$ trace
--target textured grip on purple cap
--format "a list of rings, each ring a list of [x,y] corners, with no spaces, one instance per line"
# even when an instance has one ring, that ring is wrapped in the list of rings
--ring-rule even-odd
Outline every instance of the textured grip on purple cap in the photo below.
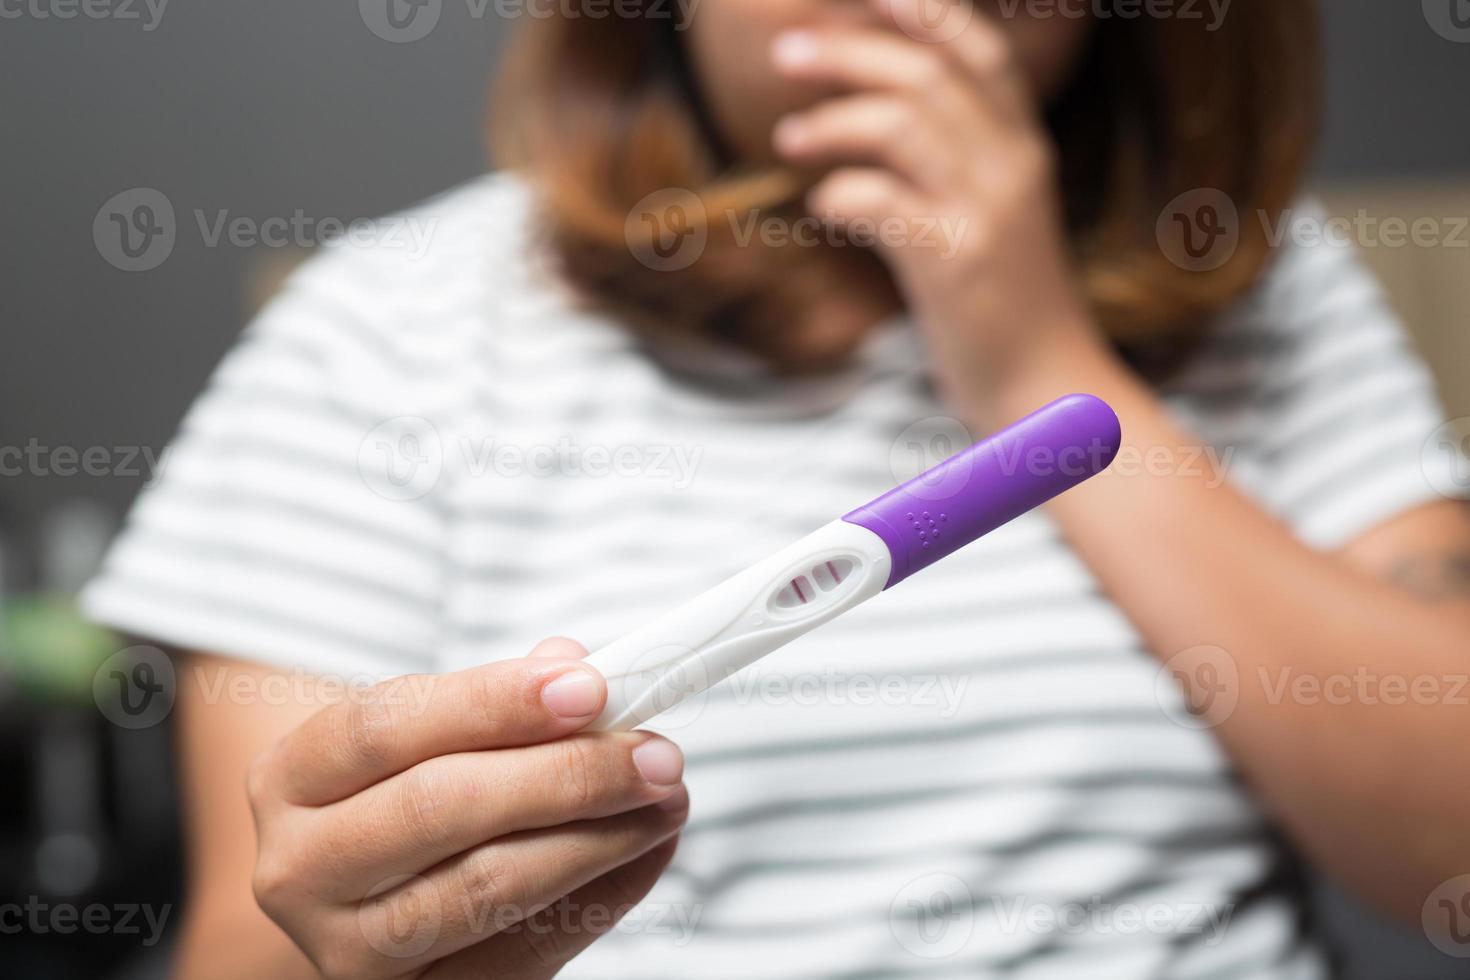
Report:
[[[868,529],[883,539],[892,557],[892,569],[886,589],[980,537],[1106,469],[1118,452],[1122,434],[1117,416],[1104,401],[1088,394],[1071,394],[1049,404],[842,518]]]

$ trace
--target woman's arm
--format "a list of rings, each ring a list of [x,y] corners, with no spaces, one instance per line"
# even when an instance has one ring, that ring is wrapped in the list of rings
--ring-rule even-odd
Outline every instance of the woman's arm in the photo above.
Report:
[[[281,980],[319,976],[294,943],[267,917],[254,900],[251,883],[256,857],[256,832],[244,790],[250,762],[323,706],[300,703],[266,704],[261,698],[228,697],[232,684],[242,685],[234,690],[259,690],[275,672],[258,665],[195,653],[182,658],[178,666],[178,734],[189,875],[186,912],[175,957],[175,974],[183,980],[206,977],[221,980],[267,976]]]
[[[1205,645],[1224,649],[1235,664],[1237,703],[1215,729],[1253,787],[1302,848],[1327,870],[1392,911],[1417,920],[1424,901],[1436,884],[1470,869],[1470,785],[1463,754],[1470,737],[1470,514],[1456,501],[1428,505],[1381,526],[1331,556],[1313,551],[1216,474],[1200,474],[1192,450],[1200,442],[1173,424],[1156,398],[1103,345],[1078,335],[1030,356],[989,401],[996,417],[1016,417],[1061,390],[1088,390],[1108,399],[1122,417],[1125,453],[1173,464],[1119,468],[1057,500],[1051,509],[1061,528],[1157,654],[1184,678],[1221,684],[1219,672],[1187,652]]]
[[[1196,439],[1173,424],[1154,395],[1108,349],[1093,327],[1063,241],[1051,149],[1007,38],[992,19],[977,13],[957,36],[924,37],[914,0],[871,0],[876,10],[905,29],[886,33],[856,25],[812,29],[777,39],[773,61],[792,80],[835,86],[845,93],[785,119],[775,133],[776,150],[792,162],[836,168],[813,189],[808,209],[833,221],[896,222],[917,232],[912,240],[882,243],[881,249],[925,337],[939,387],[949,404],[985,432],[1067,392],[1088,391],[1110,400],[1122,418],[1126,454],[1152,453],[1146,472],[1174,469],[1173,476],[1108,474],[1062,497],[1052,508],[1067,536],[1154,649],[1187,679],[1199,646],[1224,648],[1236,669],[1238,702],[1217,731],[1267,806],[1322,865],[1380,903],[1412,917],[1440,881],[1470,870],[1470,784],[1460,763],[1470,738],[1470,717],[1458,679],[1470,671],[1470,610],[1461,576],[1430,575],[1430,593],[1459,592],[1453,601],[1436,601],[1383,577],[1384,569],[1462,568],[1470,548],[1470,520],[1452,504],[1429,507],[1366,536],[1336,556],[1315,553],[1240,493],[1182,465]],[[942,249],[917,233],[936,224],[956,232]],[[1302,679],[1332,683],[1332,698],[1299,694]],[[1380,700],[1358,694],[1359,670],[1377,680]],[[1410,684],[1411,703],[1394,705],[1400,683]],[[1421,705],[1411,697],[1437,684],[1438,696]]]

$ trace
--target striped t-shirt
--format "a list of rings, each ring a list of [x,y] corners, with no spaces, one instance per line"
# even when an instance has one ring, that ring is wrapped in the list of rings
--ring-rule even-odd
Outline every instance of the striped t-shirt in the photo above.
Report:
[[[913,332],[897,321],[876,332],[850,370],[815,380],[774,379],[747,364],[710,366],[655,356],[610,318],[579,309],[537,255],[527,188],[509,176],[489,176],[420,206],[407,217],[429,231],[427,248],[335,246],[303,267],[240,339],[184,421],[160,479],[143,494],[85,605],[97,619],[165,643],[348,677],[457,669],[526,653],[539,637],[568,634],[594,649],[906,478],[972,438],[932,394]],[[1325,958],[1306,929],[1293,865],[1213,735],[1180,709],[1184,698],[1044,512],[1012,523],[653,724],[684,747],[693,810],[674,863],[637,912],[570,965],[564,976],[658,980],[838,977],[1274,978],[1323,976]],[[1314,547],[1330,548],[1437,494],[1424,469],[1426,441],[1442,420],[1429,378],[1373,282],[1341,248],[1285,246],[1270,275],[1163,391],[1169,407],[1211,448],[1198,465],[1234,481]]]

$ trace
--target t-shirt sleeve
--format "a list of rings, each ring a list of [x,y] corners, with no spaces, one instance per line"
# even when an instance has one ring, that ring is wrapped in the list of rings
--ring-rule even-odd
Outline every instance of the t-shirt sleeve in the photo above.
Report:
[[[82,593],[82,608],[94,620],[159,643],[320,673],[347,676],[385,676],[431,669],[438,636],[445,570],[444,522],[434,485],[439,473],[436,421],[446,417],[443,377],[415,382],[388,327],[373,271],[352,255],[328,254],[310,260],[244,333],[189,410],[154,479],[142,492],[99,574]]]
[[[1322,549],[1336,548],[1401,513],[1430,502],[1467,495],[1470,486],[1460,441],[1451,437],[1433,379],[1376,280],[1346,243],[1318,237],[1327,215],[1311,202],[1296,212],[1293,235],[1270,274],[1253,314],[1266,341],[1266,371],[1256,405],[1263,440],[1264,487],[1273,506],[1305,542]]]

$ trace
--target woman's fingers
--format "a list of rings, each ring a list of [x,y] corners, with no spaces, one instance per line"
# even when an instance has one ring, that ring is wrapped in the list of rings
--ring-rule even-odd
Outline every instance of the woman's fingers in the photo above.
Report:
[[[861,91],[888,92],[905,96],[946,122],[951,140],[973,148],[994,131],[1009,131],[1034,115],[1032,100],[1007,38],[989,19],[977,12],[959,35],[929,44],[894,30],[848,26],[798,29],[781,34],[772,45],[771,58],[776,70],[791,80]],[[896,16],[886,0],[873,0],[891,21]],[[914,0],[891,0],[900,5]]]
[[[1024,116],[1034,109],[1034,100],[1009,39],[992,17],[975,8],[971,0],[870,0],[880,17],[907,35],[938,51],[999,107],[1014,115]]]
[[[870,225],[876,236],[874,244],[891,247],[913,244],[924,232],[924,217],[936,214],[936,207],[916,191],[914,187],[890,171],[875,167],[845,167],[833,171],[821,180],[808,194],[807,209],[814,215],[865,234]]]
[[[500,661],[452,674],[401,678],[378,686],[317,713],[263,756],[252,776],[252,799],[271,795],[297,805],[318,806],[340,800],[430,758],[453,753],[536,744],[569,735],[595,719],[606,699],[605,680],[590,666],[540,657]]]
[[[663,808],[656,806],[601,819],[515,834],[472,849],[361,903],[357,923],[367,941],[368,953],[359,975],[367,978],[399,976],[496,937],[574,891],[646,853],[678,834],[687,814],[687,796],[681,789]],[[419,924],[411,930],[405,927],[409,921]]]
[[[887,30],[844,26],[824,28],[807,28],[784,32],[773,43],[771,54],[774,67],[787,77],[798,80],[835,85],[855,90],[885,90],[933,98],[941,88],[955,86],[957,79],[937,51]]]
[[[581,887],[530,920],[513,926],[491,939],[465,949],[434,964],[419,980],[479,980],[490,975],[534,979],[552,977],[569,961],[610,930],[650,891],[673,857],[678,839],[672,838],[643,855]]]
[[[776,126],[772,141],[779,154],[794,163],[810,166],[843,162],[874,163],[886,166],[929,193],[940,194],[953,190],[963,171],[964,159],[954,140],[943,133],[915,101],[889,94],[862,94],[830,100],[804,112],[787,116]]]
[[[531,658],[571,660],[584,659],[590,655],[586,647],[574,640],[564,637],[551,637],[539,641],[527,656]]]
[[[517,832],[615,815],[655,804],[682,792],[683,756],[673,742],[645,732],[583,734],[514,751],[462,753],[431,759],[347,799],[307,814],[322,839],[356,839],[351,854],[321,855],[322,879],[332,881],[326,896],[340,901],[357,900],[388,877],[416,873],[489,840]]]

